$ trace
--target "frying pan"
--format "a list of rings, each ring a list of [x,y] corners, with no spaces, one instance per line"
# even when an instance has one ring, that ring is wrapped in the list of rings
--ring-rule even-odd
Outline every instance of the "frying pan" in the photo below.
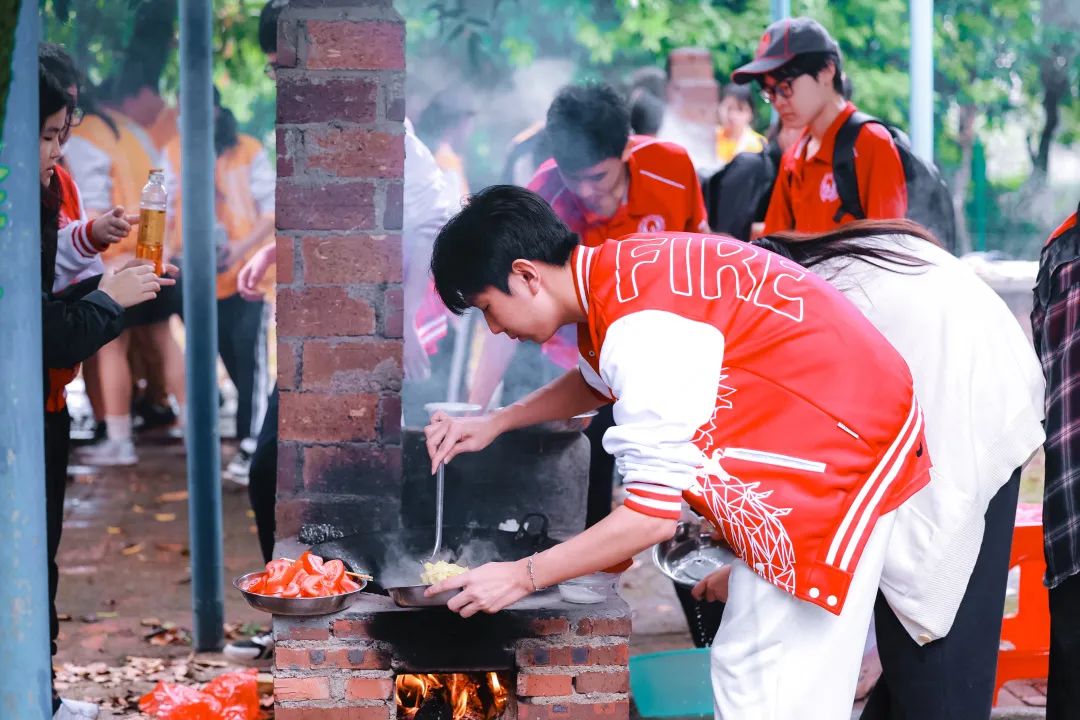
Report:
[[[454,592],[442,594],[433,598],[424,598],[423,593],[428,586],[416,584],[422,568],[421,563],[429,558],[432,539],[436,530],[432,527],[417,527],[390,531],[357,533],[315,545],[311,551],[324,557],[338,558],[358,569],[375,577],[366,589],[370,592],[390,595],[400,607],[444,606]],[[548,536],[548,518],[540,513],[531,513],[521,518],[517,531],[449,526],[443,528],[443,547],[446,552],[440,559],[463,562],[474,565],[481,562],[518,560],[551,547],[560,542]]]

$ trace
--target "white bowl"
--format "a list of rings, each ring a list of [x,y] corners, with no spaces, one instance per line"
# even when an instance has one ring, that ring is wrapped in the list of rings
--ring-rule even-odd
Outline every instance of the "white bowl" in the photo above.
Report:
[[[565,602],[578,604],[593,604],[605,602],[611,597],[615,595],[619,577],[618,573],[597,572],[592,574],[568,580],[558,585],[559,592]]]

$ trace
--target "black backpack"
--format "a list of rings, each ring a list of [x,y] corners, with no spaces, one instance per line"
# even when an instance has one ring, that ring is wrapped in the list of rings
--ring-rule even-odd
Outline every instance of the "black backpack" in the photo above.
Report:
[[[726,234],[749,243],[752,224],[764,219],[777,173],[779,150],[770,144],[762,153],[740,153],[703,183],[702,187],[710,228],[713,232]]]
[[[952,253],[956,253],[956,226],[955,213],[951,195],[937,168],[912,152],[910,139],[903,131],[865,113],[855,111],[838,131],[833,152],[833,174],[841,205],[833,220],[840,222],[846,213],[859,220],[866,217],[861,204],[855,170],[855,141],[863,126],[869,123],[876,123],[888,130],[898,151],[903,166],[906,182],[908,206],[907,217],[926,227]]]

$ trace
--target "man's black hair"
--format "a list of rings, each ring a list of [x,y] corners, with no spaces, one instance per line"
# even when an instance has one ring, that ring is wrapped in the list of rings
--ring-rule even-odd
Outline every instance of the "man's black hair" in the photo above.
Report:
[[[259,16],[258,37],[260,46],[264,53],[268,54],[277,52],[277,28],[279,17],[288,4],[288,0],[269,0],[264,6]]]
[[[721,100],[730,97],[734,98],[738,101],[747,104],[753,109],[752,95],[751,86],[744,84],[729,83],[723,86],[721,93]]]
[[[835,70],[832,82],[832,87],[838,95],[845,96],[844,77],[841,58],[836,52],[816,52],[796,55],[790,62],[767,74],[778,82],[803,75],[809,75],[815,78],[831,63]]]
[[[472,195],[463,209],[451,218],[438,234],[433,246],[431,269],[437,289],[445,305],[453,312],[460,315],[472,305],[472,299],[490,286],[509,294],[508,280],[514,260],[523,259],[555,266],[565,265],[579,241],[542,198],[531,191],[514,185],[492,185]]]
[[[546,125],[556,163],[564,171],[573,172],[589,167],[610,158],[621,158],[629,137],[630,129],[629,111],[623,99],[610,85],[602,83],[564,86],[558,93],[548,109]]]
[[[444,135],[476,115],[476,107],[470,98],[458,87],[448,87],[435,94],[416,119],[414,125],[416,133],[423,142],[434,150],[443,140]]]
[[[658,133],[662,124],[665,112],[665,106],[664,102],[650,93],[642,91],[632,100],[630,110],[630,120],[632,131],[636,134],[654,136]]]
[[[636,91],[642,91],[647,92],[663,102],[666,97],[667,75],[663,69],[655,66],[643,66],[634,70],[628,78],[630,96],[634,96]]]

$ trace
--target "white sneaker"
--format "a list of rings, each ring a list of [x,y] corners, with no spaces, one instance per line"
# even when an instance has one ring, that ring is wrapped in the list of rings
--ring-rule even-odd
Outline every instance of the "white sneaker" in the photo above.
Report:
[[[100,466],[128,466],[136,464],[138,460],[132,440],[114,440],[106,439],[98,443],[84,447],[79,450],[79,459],[84,464]]]
[[[246,438],[241,442],[237,452],[228,465],[225,470],[226,475],[234,482],[240,485],[247,486],[249,483],[249,475],[251,462],[256,445],[256,441],[250,438]]]
[[[268,666],[273,662],[275,642],[272,633],[268,633],[229,643],[223,649],[224,656],[234,662],[246,665],[257,666]]]
[[[61,704],[53,716],[53,720],[96,720],[99,716],[99,706],[94,703],[84,702],[61,698]]]

